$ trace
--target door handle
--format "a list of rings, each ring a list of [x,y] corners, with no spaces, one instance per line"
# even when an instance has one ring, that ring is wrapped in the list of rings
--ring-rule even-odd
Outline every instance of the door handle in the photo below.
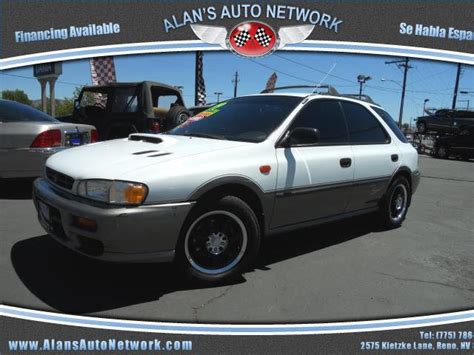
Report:
[[[344,158],[340,159],[340,166],[343,168],[347,168],[351,166],[352,160],[349,158]]]
[[[391,157],[392,162],[397,162],[399,158],[400,157],[396,154],[392,154]]]

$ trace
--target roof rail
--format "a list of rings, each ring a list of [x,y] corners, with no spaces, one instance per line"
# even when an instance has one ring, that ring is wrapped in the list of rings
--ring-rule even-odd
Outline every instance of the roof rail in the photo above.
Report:
[[[307,89],[309,88],[313,89],[312,93],[317,93],[318,89],[327,89],[327,90],[326,94],[335,95],[340,95],[336,89],[333,86],[329,85],[321,84],[323,85],[305,85],[289,86],[277,87],[270,89],[266,89],[260,92],[263,94],[264,93],[272,93],[275,91],[285,90],[292,89],[298,89],[303,88]]]
[[[346,97],[353,98],[363,101],[373,104],[377,105],[377,103],[373,101],[371,97],[367,95],[362,94],[341,94],[340,96]]]
[[[324,84],[317,85],[302,85],[288,86],[276,87],[272,89],[266,89],[260,92],[263,94],[268,93],[272,93],[275,91],[285,90],[292,89],[309,89],[307,88],[313,89],[311,94],[322,94],[344,97],[353,98],[359,100],[376,105],[378,105],[370,96],[362,94],[340,94],[333,86]],[[318,88],[319,89],[326,89],[326,92],[319,92]]]

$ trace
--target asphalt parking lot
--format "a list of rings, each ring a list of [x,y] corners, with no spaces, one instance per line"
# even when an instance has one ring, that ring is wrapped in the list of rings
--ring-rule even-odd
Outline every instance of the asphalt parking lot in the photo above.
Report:
[[[403,227],[395,230],[381,231],[374,227],[371,215],[291,233],[268,240],[255,269],[247,273],[235,283],[213,288],[196,288],[180,278],[170,264],[108,264],[81,257],[59,246],[47,236],[37,221],[30,193],[31,181],[0,182],[1,303],[29,308],[116,318],[210,322],[285,322],[358,320],[408,316],[471,309],[474,305],[474,162],[437,160],[423,155],[420,159],[422,179]]]

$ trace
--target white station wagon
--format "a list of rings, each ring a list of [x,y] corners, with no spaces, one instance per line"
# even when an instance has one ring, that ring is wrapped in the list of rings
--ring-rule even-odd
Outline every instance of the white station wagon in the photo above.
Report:
[[[34,200],[41,224],[52,237],[62,244],[84,255],[105,260],[123,262],[177,261],[188,275],[201,281],[218,282],[242,273],[256,257],[263,237],[303,227],[377,211],[381,221],[388,229],[401,226],[420,178],[417,152],[407,141],[389,114],[376,104],[336,94],[333,90],[326,94],[288,94],[275,92],[242,97],[218,104],[194,117],[166,134],[132,134],[127,138],[93,144],[68,150],[54,155],[46,163],[45,177],[34,182]]]

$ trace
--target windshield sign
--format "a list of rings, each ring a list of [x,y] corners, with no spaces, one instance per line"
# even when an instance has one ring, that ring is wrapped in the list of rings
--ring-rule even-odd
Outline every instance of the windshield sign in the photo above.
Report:
[[[281,96],[263,95],[238,98],[220,103],[204,111],[189,119],[183,124],[168,132],[168,134],[201,137],[215,139],[231,140],[249,142],[263,142],[284,120],[303,99],[299,97],[287,96]]]

